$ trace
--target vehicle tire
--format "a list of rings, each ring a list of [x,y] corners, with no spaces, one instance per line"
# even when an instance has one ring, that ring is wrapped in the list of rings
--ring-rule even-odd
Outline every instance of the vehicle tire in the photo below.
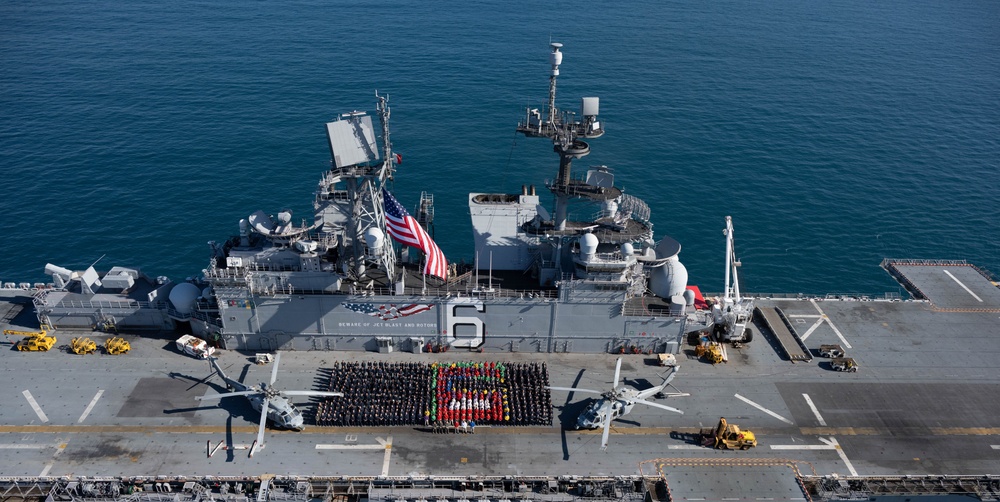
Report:
[[[745,450],[749,449],[749,446],[745,445],[742,445],[740,448],[740,450]]]
[[[743,335],[743,343],[748,343],[752,341],[753,339],[753,332],[750,328],[746,328]]]

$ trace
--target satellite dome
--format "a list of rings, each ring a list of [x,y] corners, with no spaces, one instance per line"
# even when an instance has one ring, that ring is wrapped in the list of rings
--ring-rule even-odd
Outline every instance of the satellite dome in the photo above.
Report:
[[[282,211],[278,213],[278,221],[282,224],[288,224],[291,220],[292,215],[291,211],[285,210],[287,211]]]
[[[649,279],[650,288],[655,295],[665,299],[668,299],[674,296],[683,294],[686,289],[688,277],[688,273],[684,265],[675,257],[669,260],[662,266],[654,268]]]
[[[630,243],[626,242],[621,245],[620,251],[623,257],[627,258],[634,255],[634,246]]]
[[[581,237],[580,242],[580,246],[581,254],[586,255],[592,255],[596,253],[599,242],[598,238],[594,234],[590,233],[586,233]]]
[[[202,293],[196,285],[188,282],[177,284],[177,285],[171,289],[168,298],[170,302],[179,313],[183,315],[187,315],[191,313],[195,304],[197,299]]]
[[[696,297],[694,291],[688,289],[684,289],[683,296],[685,300],[685,305],[689,306],[693,306],[695,302]]]
[[[379,250],[383,247],[384,239],[384,234],[379,228],[371,227],[366,230],[364,238],[367,245],[370,249]]]

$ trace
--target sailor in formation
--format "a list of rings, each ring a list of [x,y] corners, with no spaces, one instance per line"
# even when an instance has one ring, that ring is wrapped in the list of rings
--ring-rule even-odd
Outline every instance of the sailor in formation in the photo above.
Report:
[[[424,411],[431,395],[429,384],[430,368],[424,363],[391,362],[379,361],[354,363],[337,361],[330,370],[329,390],[344,393],[343,397],[332,398],[319,404],[316,421],[318,425],[352,426],[388,426],[415,425],[424,420]]]
[[[518,363],[484,362],[414,363],[375,361],[362,362],[337,362],[329,370],[328,390],[343,393],[343,397],[327,399],[317,406],[316,425],[347,426],[380,426],[433,425],[436,431],[443,428],[466,429],[460,424],[527,425],[552,425],[552,411],[547,368],[544,362]]]

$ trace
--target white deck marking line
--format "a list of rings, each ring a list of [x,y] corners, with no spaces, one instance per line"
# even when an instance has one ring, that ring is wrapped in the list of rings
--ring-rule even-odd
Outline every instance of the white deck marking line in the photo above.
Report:
[[[385,449],[385,445],[350,445],[328,444],[316,444],[315,449],[318,450],[381,450]]]
[[[835,447],[837,452],[841,458],[846,465],[852,476],[858,476],[857,472],[836,439],[834,437],[830,437],[829,440],[822,438],[817,438],[821,441]]]
[[[0,444],[0,449],[43,449],[52,447],[52,445],[24,444],[25,445],[17,444]]]
[[[82,423],[86,418],[95,406],[98,401],[103,394],[104,390],[98,390],[95,396],[86,408],[83,413],[79,418],[78,423]]]
[[[56,450],[52,457],[51,461],[47,463],[38,477],[46,477],[54,465],[56,460],[61,454],[65,449],[68,443],[61,443],[56,445]]]
[[[791,420],[787,419],[772,411],[767,409],[760,405],[744,397],[739,394],[734,394],[735,397],[756,408],[784,422],[790,425],[795,425]]]
[[[668,445],[668,450],[702,450],[706,448],[698,445]]]
[[[983,300],[971,290],[963,283],[953,275],[946,269],[942,271],[947,275],[964,289],[978,301],[983,303]]]
[[[834,450],[838,448],[832,445],[770,445],[770,448],[774,450]]]
[[[820,318],[823,316],[820,314],[790,314],[785,317],[794,318]]]
[[[848,342],[844,336],[836,327],[828,317],[824,319],[830,326],[838,337],[842,342],[845,348],[852,349],[852,345]]]
[[[816,317],[820,317],[800,338],[804,341],[824,322],[823,318],[819,316]]]
[[[32,408],[43,423],[49,421],[47,417],[39,405],[28,390],[24,390],[22,393],[25,397]]]
[[[380,438],[375,438],[380,444],[384,445],[385,451],[382,468],[381,475],[384,477],[388,476],[392,445],[392,436],[388,436],[388,438],[384,441]]]
[[[822,316],[822,317],[830,326],[846,348],[853,348],[843,335],[836,327],[829,318],[822,310],[817,303],[815,299],[811,299],[810,301],[812,304]]]
[[[808,394],[803,393],[802,395],[808,405],[816,417],[820,426],[827,426],[826,422],[820,414],[817,408],[811,399]]]
[[[995,449],[1000,450],[1000,445],[990,445],[992,449]]]

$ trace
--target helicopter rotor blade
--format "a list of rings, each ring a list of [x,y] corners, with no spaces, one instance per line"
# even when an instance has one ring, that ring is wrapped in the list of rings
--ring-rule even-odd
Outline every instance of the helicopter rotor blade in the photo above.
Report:
[[[610,425],[612,420],[610,412],[605,417],[602,435],[601,444],[601,449],[606,451],[608,444],[610,429]]]
[[[254,451],[263,447],[263,439],[267,419],[269,403],[269,398],[265,396],[262,403],[261,410],[261,416],[258,433],[255,443],[250,452],[250,456],[252,458]]]
[[[276,351],[275,357],[271,374],[269,385],[273,385],[276,380],[280,361],[280,351]]]
[[[260,392],[257,390],[247,390],[245,391],[233,392],[227,393],[217,394],[202,396],[196,396],[195,399],[198,400],[221,399],[222,398],[236,396],[243,396],[255,394]]]
[[[549,386],[545,388],[552,390],[556,390],[572,392],[590,393],[600,395],[604,393],[602,392],[590,389],[575,388],[567,387],[561,387]]]
[[[679,414],[683,414],[685,413],[681,410],[664,405],[647,401],[645,400],[639,399],[633,402],[636,403],[658,408],[674,412]]]
[[[321,396],[338,397],[342,397],[343,393],[338,392],[316,391],[297,391],[293,390],[291,391],[281,391],[281,394],[288,396]]]
[[[622,361],[622,358],[618,358],[617,360],[615,372],[613,388],[617,388],[619,384],[620,373]]]

